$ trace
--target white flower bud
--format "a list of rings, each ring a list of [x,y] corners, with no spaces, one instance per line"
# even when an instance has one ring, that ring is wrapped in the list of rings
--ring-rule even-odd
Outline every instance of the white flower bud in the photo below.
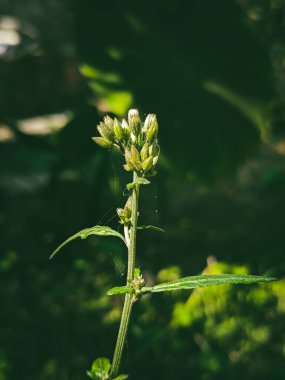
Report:
[[[128,124],[125,119],[123,119],[121,124],[125,140],[128,141],[130,137],[130,129]]]
[[[128,113],[128,121],[130,129],[135,136],[137,136],[140,134],[141,130],[141,121],[139,115],[139,113],[137,109],[130,109]]]
[[[146,132],[146,140],[151,143],[153,143],[157,136],[158,130],[158,125],[156,117],[156,115],[152,114],[148,116],[151,116],[148,123],[148,128]]]
[[[156,120],[156,115],[154,114],[148,114],[144,122],[143,131],[146,132],[147,132],[147,131],[153,124]]]

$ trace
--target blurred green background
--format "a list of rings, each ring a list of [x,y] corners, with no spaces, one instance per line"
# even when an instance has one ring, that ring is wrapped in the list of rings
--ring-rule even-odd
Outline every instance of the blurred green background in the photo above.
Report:
[[[153,1],[41,0],[0,0],[0,246],[0,380],[83,380],[93,360],[99,356],[112,357],[122,305],[122,297],[108,297],[104,294],[110,287],[124,283],[126,253],[121,243],[113,238],[91,238],[71,244],[52,261],[47,260],[54,248],[67,237],[81,229],[100,223],[118,228],[115,208],[124,205],[127,195],[123,190],[130,176],[122,171],[122,158],[96,146],[90,138],[96,134],[96,125],[106,112],[124,117],[129,107],[138,107],[143,114],[156,112],[160,126],[161,159],[158,174],[152,185],[143,189],[140,205],[141,224],[155,224],[167,230],[164,235],[142,230],[138,242],[139,264],[148,283],[173,279],[180,275],[233,272],[272,275],[282,279],[284,275],[285,225],[285,0],[161,0]],[[285,279],[272,284],[253,286],[223,286],[165,295],[147,296],[135,307],[121,371],[130,374],[132,379],[241,379],[248,380],[285,379]]]

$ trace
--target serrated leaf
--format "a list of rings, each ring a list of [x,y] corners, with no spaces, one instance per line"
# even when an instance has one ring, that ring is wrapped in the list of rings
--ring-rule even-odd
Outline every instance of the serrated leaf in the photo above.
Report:
[[[182,278],[178,280],[173,281],[159,284],[152,287],[148,287],[142,288],[142,292],[145,293],[152,292],[150,293],[161,292],[178,290],[185,289],[191,289],[203,287],[208,286],[224,284],[251,284],[261,282],[266,282],[276,280],[272,278],[260,276],[249,275],[227,274],[223,274],[219,275],[207,275],[193,276]]]
[[[109,359],[107,358],[97,358],[92,364],[91,374],[99,377],[99,378],[103,376],[101,375],[105,375],[108,374],[111,368],[111,364]]]
[[[139,184],[140,185],[145,185],[150,184],[150,180],[149,182],[146,178],[138,177],[135,181],[126,185],[126,188],[129,190],[133,189],[135,185]]]
[[[124,380],[128,378],[128,375],[124,374],[122,374],[113,379],[114,380]]]
[[[159,227],[151,225],[145,225],[143,226],[138,226],[137,229],[140,230],[144,229],[148,229],[160,232],[163,232],[164,234],[165,230]]]
[[[107,226],[102,226],[98,225],[96,226],[84,229],[78,232],[70,237],[66,240],[54,251],[50,257],[51,260],[55,255],[57,253],[66,245],[70,242],[78,238],[85,239],[89,236],[91,235],[106,236],[113,236],[118,237],[125,242],[123,235]]]
[[[129,293],[133,293],[133,288],[129,286],[123,286],[119,287],[115,287],[108,290],[106,294],[109,295],[124,294]]]

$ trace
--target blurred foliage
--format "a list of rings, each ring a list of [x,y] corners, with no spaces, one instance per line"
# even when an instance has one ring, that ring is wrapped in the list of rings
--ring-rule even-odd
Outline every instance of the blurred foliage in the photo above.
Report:
[[[203,378],[216,378],[219,373],[223,372],[224,376],[231,377],[231,373],[236,371],[246,379],[250,379],[258,375],[263,378],[272,376],[272,363],[274,362],[275,373],[274,378],[283,378],[284,342],[277,342],[276,337],[281,333],[280,324],[284,316],[284,280],[270,285],[252,286],[245,290],[241,287],[235,286],[212,287],[195,290],[185,303],[177,303],[174,309],[172,324],[175,328],[182,327],[187,329],[191,326],[194,331],[194,340],[205,356],[202,360],[202,366],[204,366],[207,374]],[[225,273],[248,274],[248,268],[240,266],[235,266],[222,263],[212,263],[206,270],[207,274],[218,274]],[[267,344],[273,340],[275,340],[272,350],[268,350]]]
[[[130,178],[122,172],[120,156],[99,150],[90,139],[96,132],[96,125],[105,111],[123,116],[129,106],[136,106],[144,113],[155,112],[159,119],[162,157],[158,176],[142,194],[140,218],[142,224],[154,224],[166,229],[166,234],[140,230],[138,239],[139,263],[148,284],[207,271],[238,271],[284,277],[285,144],[284,1],[278,0],[178,0],[101,2],[92,0],[71,1],[1,0],[0,36],[0,229],[1,233],[0,272],[0,380],[81,380],[95,357],[112,357],[123,299],[104,295],[108,288],[124,283],[126,253],[117,239],[92,237],[86,241],[76,241],[52,262],[47,259],[55,247],[72,233],[99,222],[117,229],[115,208],[124,204],[126,197],[122,190]],[[191,376],[199,379],[244,378],[253,380],[282,379],[285,369],[285,285],[283,280],[274,284],[242,288],[227,286],[166,295],[146,296],[135,308],[122,370],[136,379],[187,379]],[[58,126],[45,116],[54,113],[65,115],[67,121]],[[5,42],[8,29],[11,37]]]

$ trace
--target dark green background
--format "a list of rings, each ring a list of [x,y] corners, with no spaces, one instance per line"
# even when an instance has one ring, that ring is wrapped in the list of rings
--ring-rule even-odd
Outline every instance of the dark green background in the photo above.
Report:
[[[161,156],[158,176],[142,192],[140,203],[140,224],[155,224],[165,229],[166,235],[142,230],[138,239],[138,264],[149,284],[191,274],[231,272],[274,275],[282,280],[284,276],[285,146],[285,23],[285,5],[283,0],[172,0],[118,1],[76,0],[72,1],[0,0],[1,16],[13,16],[17,21],[22,41],[0,56],[0,245],[0,380],[83,380],[94,359],[99,356],[112,357],[122,305],[121,296],[109,297],[104,295],[110,287],[124,283],[126,253],[121,243],[114,238],[91,238],[68,245],[52,262],[47,259],[55,247],[71,234],[100,222],[118,228],[115,209],[126,201],[124,185],[131,180],[122,168],[122,157],[95,146],[90,137],[96,135],[96,125],[107,111],[124,117],[129,107],[138,107],[143,116],[153,111],[159,117]],[[236,379],[252,380],[283,379],[285,370],[285,279],[271,285],[245,286],[224,286],[196,291],[146,297],[135,307],[121,370],[134,379]],[[40,128],[30,134],[22,127],[23,120],[67,112],[69,120],[62,129],[50,124],[49,133],[42,133]]]

